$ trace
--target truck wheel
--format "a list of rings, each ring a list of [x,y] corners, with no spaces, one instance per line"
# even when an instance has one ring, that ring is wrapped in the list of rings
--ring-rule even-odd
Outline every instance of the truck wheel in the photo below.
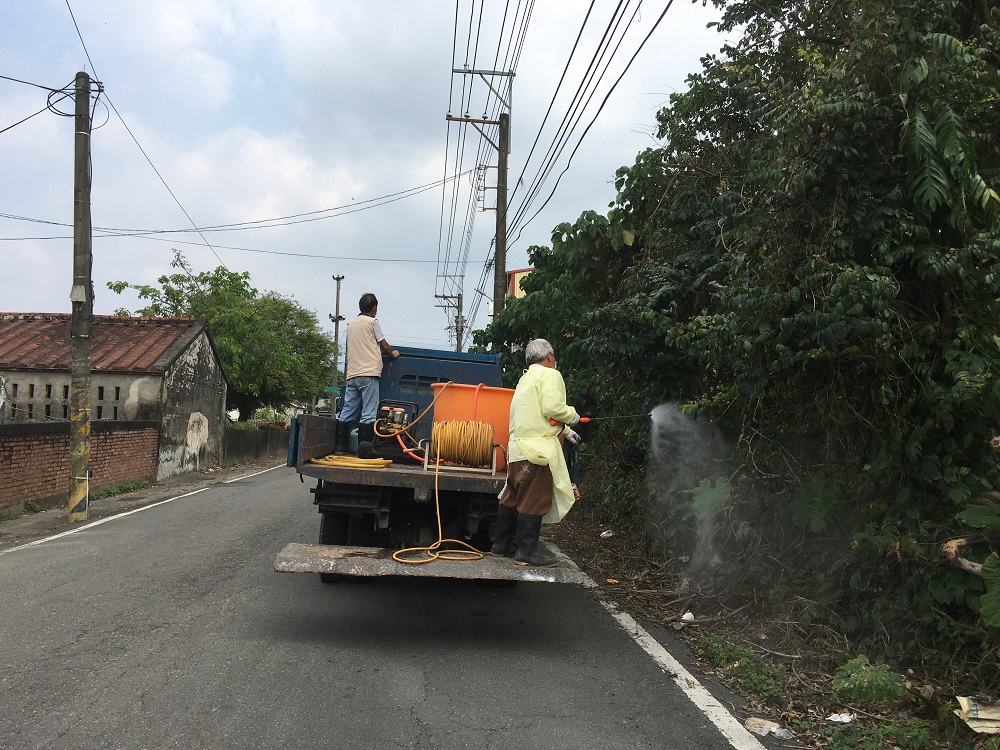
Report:
[[[329,545],[346,545],[348,534],[348,523],[349,519],[346,513],[338,511],[326,511],[321,514],[321,521],[319,537],[319,543]],[[329,584],[344,581],[345,575],[320,573],[320,578],[323,583]]]

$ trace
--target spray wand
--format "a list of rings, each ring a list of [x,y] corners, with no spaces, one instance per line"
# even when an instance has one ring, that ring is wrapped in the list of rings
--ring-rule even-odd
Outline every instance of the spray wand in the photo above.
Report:
[[[579,420],[582,425],[593,421],[598,421],[618,419],[625,419],[645,417],[651,417],[651,412],[643,414],[624,415],[601,417],[589,417],[583,416]],[[550,424],[554,426],[560,424],[560,422],[550,418]]]

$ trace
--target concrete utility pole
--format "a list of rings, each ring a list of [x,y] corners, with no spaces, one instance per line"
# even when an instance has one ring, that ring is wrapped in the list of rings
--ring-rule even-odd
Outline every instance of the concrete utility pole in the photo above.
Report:
[[[506,263],[507,239],[507,188],[509,141],[510,137],[508,113],[504,113],[499,116],[499,134],[496,223],[494,291],[493,296],[495,317],[503,311],[507,292]]]
[[[90,342],[93,307],[92,262],[90,140],[91,130],[90,107],[90,78],[85,72],[78,72],[75,82],[75,142],[73,284],[70,296],[72,307],[71,332],[72,354],[70,400],[70,463],[68,518],[69,523],[87,520],[89,499],[90,442]]]
[[[339,337],[339,323],[345,319],[340,313],[341,284],[345,276],[341,275],[340,276],[334,275],[333,278],[336,282],[336,314],[328,316],[334,324],[335,330],[335,347],[334,356],[333,379],[331,398],[331,417],[335,412],[335,403],[339,389],[339,350],[340,346]]]
[[[461,352],[464,333],[463,302],[462,303],[463,296],[460,292],[458,295],[435,295],[435,299],[440,299],[446,302],[442,305],[436,305],[450,311],[453,305],[457,308],[457,313],[455,318],[456,340],[456,351]]]
[[[507,291],[506,266],[507,234],[507,194],[508,160],[510,145],[510,116],[511,102],[505,99],[485,76],[496,76],[512,78],[515,73],[489,70],[476,70],[465,68],[455,68],[452,72],[467,75],[479,75],[508,112],[500,113],[498,120],[474,119],[467,114],[463,117],[453,117],[450,112],[446,116],[446,120],[472,124],[480,133],[498,152],[497,202],[494,270],[493,315],[498,315],[504,308]],[[494,143],[485,134],[479,125],[498,125],[498,142]]]

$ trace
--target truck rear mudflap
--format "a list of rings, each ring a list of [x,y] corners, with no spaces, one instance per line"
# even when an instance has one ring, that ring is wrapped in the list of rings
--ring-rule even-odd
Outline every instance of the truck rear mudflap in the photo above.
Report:
[[[557,554],[560,561],[556,567],[546,568],[516,565],[510,558],[485,555],[482,559],[460,560],[435,559],[429,562],[417,564],[399,562],[393,558],[394,550],[383,548],[291,543],[280,551],[275,561],[274,570],[278,572],[303,573],[318,573],[328,576],[360,577],[405,576],[484,580],[565,583],[587,585],[590,580],[573,562],[563,555]]]

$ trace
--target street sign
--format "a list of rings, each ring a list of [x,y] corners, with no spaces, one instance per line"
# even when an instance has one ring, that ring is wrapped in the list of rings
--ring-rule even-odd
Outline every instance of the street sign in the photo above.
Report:
[[[334,387],[325,387],[324,390],[327,393],[337,393],[338,389]]]

